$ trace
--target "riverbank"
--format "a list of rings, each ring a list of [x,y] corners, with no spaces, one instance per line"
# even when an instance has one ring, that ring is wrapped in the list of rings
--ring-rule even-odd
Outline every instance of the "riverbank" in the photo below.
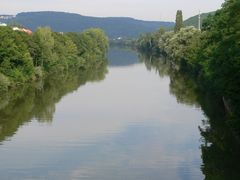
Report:
[[[99,64],[88,69],[80,71],[76,69],[62,74],[55,74],[47,76],[44,80],[36,82],[26,83],[15,89],[11,89],[6,92],[1,94],[0,99],[0,142],[1,142],[14,135],[20,126],[29,122],[33,119],[35,119],[39,122],[46,123],[51,123],[53,119],[56,108],[56,104],[65,96],[77,90],[80,86],[84,86],[88,82],[96,82],[100,81],[104,79],[107,72],[107,61],[103,61],[103,63]]]
[[[63,74],[69,71],[78,70],[80,71],[89,69],[106,61],[106,55],[108,47],[108,39],[102,30],[98,29],[90,29],[80,33],[61,33],[53,32],[49,27],[41,27],[34,33],[30,34],[20,31],[13,31],[11,27],[0,27],[0,40],[1,38],[0,47],[0,91],[3,92],[29,82],[34,82],[43,79],[52,74]]]
[[[239,176],[239,159],[240,145],[239,136],[231,125],[231,119],[226,113],[222,99],[219,97],[214,96],[214,94],[209,91],[203,91],[200,83],[186,72],[182,72],[178,71],[172,67],[171,61],[170,61],[163,57],[146,56],[146,54],[140,54],[140,59],[145,65],[148,70],[156,72],[161,77],[169,76],[170,80],[170,91],[173,96],[176,97],[178,103],[184,104],[188,106],[193,106],[197,108],[201,108],[205,116],[202,120],[202,125],[199,126],[199,130],[202,136],[200,141],[202,142],[200,147],[202,155],[202,164],[201,169],[206,179],[211,179],[214,177],[220,177],[220,179],[237,179]],[[218,158],[220,157],[226,157],[224,158]]]
[[[62,179],[72,179],[75,169],[89,169],[80,177],[77,172],[76,178],[87,179],[120,179],[124,177],[132,179],[140,179],[145,176],[154,179],[165,178],[178,179],[185,175],[191,179],[203,179],[201,168],[200,134],[198,128],[204,118],[202,111],[194,106],[188,106],[178,102],[174,95],[170,92],[169,77],[160,77],[154,71],[150,72],[138,59],[137,52],[125,50],[109,49],[109,58],[108,74],[104,77],[105,68],[99,69],[99,76],[89,73],[88,79],[94,78],[102,81],[82,83],[80,79],[86,75],[69,74],[69,78],[50,76],[44,82],[44,90],[29,88],[23,96],[17,98],[13,96],[13,101],[0,111],[0,139],[1,143],[0,148],[1,155],[0,160],[6,163],[1,165],[0,172],[3,179],[17,177],[21,179],[33,178]],[[121,61],[130,63],[118,64],[114,62]],[[30,159],[27,165],[24,159]],[[180,171],[183,167],[187,171]],[[81,87],[77,88],[80,83]]]
[[[240,47],[239,43],[240,39],[238,31],[239,31],[238,25],[240,20],[240,14],[236,12],[237,7],[239,10],[239,3],[235,0],[230,1],[227,1],[223,4],[222,9],[218,10],[215,14],[208,17],[203,24],[201,31],[193,27],[185,27],[179,28],[174,32],[166,32],[162,29],[155,33],[142,36],[136,42],[138,49],[142,52],[146,52],[156,56],[164,56],[168,59],[176,70],[187,73],[195,78],[195,80],[201,83],[204,91],[211,91],[222,99],[224,98],[228,108],[229,114],[232,117],[234,126],[240,135],[240,127],[239,123],[240,111],[239,113],[240,105],[240,97],[238,92],[240,91],[240,73],[239,75],[240,68],[239,64],[240,54]]]

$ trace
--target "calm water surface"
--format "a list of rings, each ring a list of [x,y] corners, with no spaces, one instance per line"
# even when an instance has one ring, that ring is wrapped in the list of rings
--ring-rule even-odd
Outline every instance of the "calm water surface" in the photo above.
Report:
[[[109,65],[97,74],[87,74],[83,78],[75,77],[63,83],[59,83],[55,80],[46,82],[42,90],[38,87],[28,89],[20,93],[14,93],[14,98],[9,97],[7,101],[1,100],[0,114],[0,179],[61,179],[128,180],[156,180],[163,179],[170,180],[177,179],[196,180],[204,179],[201,169],[202,162],[201,155],[201,135],[198,127],[202,125],[202,120],[206,118],[199,106],[186,99],[186,103],[181,103],[181,94],[185,93],[184,88],[177,99],[176,94],[176,88],[172,87],[170,77],[164,73],[159,75],[157,71],[148,67],[146,63],[140,62],[136,53],[127,50],[111,49],[109,53]],[[188,98],[192,95],[185,94]]]

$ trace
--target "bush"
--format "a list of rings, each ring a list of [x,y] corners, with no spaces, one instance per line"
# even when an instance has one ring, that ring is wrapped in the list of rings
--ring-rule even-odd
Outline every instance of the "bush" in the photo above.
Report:
[[[10,84],[9,78],[4,75],[0,73],[0,91],[7,91],[11,83]]]

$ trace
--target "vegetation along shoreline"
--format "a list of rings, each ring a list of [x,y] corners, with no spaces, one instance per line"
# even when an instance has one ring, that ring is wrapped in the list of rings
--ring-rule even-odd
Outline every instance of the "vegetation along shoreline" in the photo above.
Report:
[[[240,38],[239,27],[240,14],[238,10],[240,9],[240,3],[236,0],[229,0],[224,3],[221,9],[209,15],[204,21],[200,30],[192,26],[184,27],[184,24],[182,20],[182,11],[177,11],[176,22],[174,31],[165,32],[165,30],[161,28],[158,32],[142,35],[135,43],[139,51],[147,53],[156,56],[162,56],[167,58],[171,63],[173,68],[177,71],[181,71],[190,74],[202,86],[202,90],[211,92],[216,96],[223,100],[224,99],[223,103],[228,111],[228,114],[231,118],[231,125],[240,135],[240,127],[239,123],[240,111],[240,98],[239,94],[240,86],[240,65],[239,61],[240,57]]]
[[[0,40],[1,38],[0,47],[0,91],[5,92],[14,87],[30,82],[36,81],[54,73],[60,74],[69,71],[78,70],[83,71],[106,61],[106,53],[108,49],[108,39],[104,32],[100,29],[94,28],[86,30],[80,33],[64,33],[54,32],[48,27],[39,27],[35,32],[31,33],[19,30],[13,30],[13,28],[6,26],[2,26],[0,29]]]

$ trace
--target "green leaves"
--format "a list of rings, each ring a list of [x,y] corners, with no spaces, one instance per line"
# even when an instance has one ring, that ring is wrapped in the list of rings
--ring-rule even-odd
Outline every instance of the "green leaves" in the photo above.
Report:
[[[205,29],[204,29],[206,36],[205,40],[202,43],[202,51],[207,53],[202,57],[208,60],[208,65],[204,67],[205,71],[209,74],[208,78],[214,81],[213,88],[217,88],[220,92],[225,98],[230,99],[233,107],[236,111],[234,111],[240,115],[238,111],[236,110],[240,108],[240,101],[238,93],[240,89],[240,51],[240,15],[239,11],[240,7],[240,2],[237,0],[229,0],[224,3],[223,8],[217,11],[215,15],[211,17],[204,23]]]
[[[223,7],[214,14],[209,16],[203,23],[202,32],[193,27],[182,28],[182,11],[177,11],[175,32],[171,32],[161,33],[161,35],[157,37],[157,33],[144,35],[140,37],[137,42],[139,49],[142,51],[150,52],[152,55],[156,54],[166,56],[171,60],[171,63],[183,70],[194,74],[195,77],[205,81],[202,82],[208,89],[212,89],[217,94],[226,98],[231,105],[232,109],[239,118],[240,114],[240,98],[239,94],[240,88],[240,12],[239,14],[240,6],[240,0],[226,0]],[[157,40],[158,44],[155,43]]]
[[[180,30],[183,26],[183,18],[182,11],[180,10],[178,10],[176,16],[176,18],[174,30],[175,33],[179,31],[180,31]]]
[[[26,34],[26,33],[14,31],[8,27],[0,27],[0,91],[9,87],[11,81],[13,85],[42,78],[44,74],[57,73],[61,73],[70,69],[78,69],[82,68],[87,69],[90,67],[97,66],[105,60],[106,52],[108,48],[108,40],[104,32],[99,29],[90,29],[78,34],[79,33],[65,33],[67,34],[53,32],[49,27],[41,27],[31,36]]]
[[[9,86],[10,86],[10,82],[8,78],[9,77],[7,77],[4,75],[0,73],[0,91],[7,91]]]
[[[1,38],[0,47],[0,72],[5,75],[11,77],[13,81],[22,83],[32,78],[33,72],[33,64],[32,59],[29,52],[26,44],[24,40],[25,36],[26,35],[21,32],[17,32],[13,31],[9,28],[5,28],[1,27],[0,30],[0,40]]]

